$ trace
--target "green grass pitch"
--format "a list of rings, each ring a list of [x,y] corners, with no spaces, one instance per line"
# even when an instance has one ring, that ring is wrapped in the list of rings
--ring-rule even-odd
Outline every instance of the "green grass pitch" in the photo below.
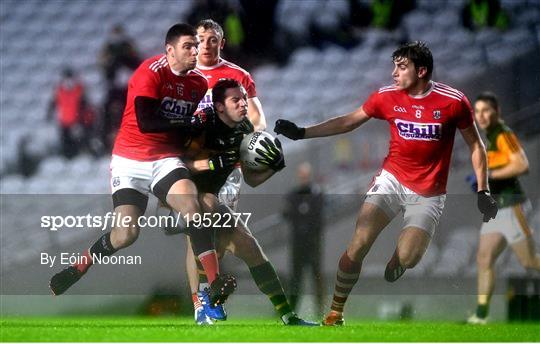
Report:
[[[540,324],[515,324],[495,323],[484,326],[475,326],[445,322],[390,322],[349,320],[344,327],[319,327],[315,328],[282,326],[277,320],[230,320],[211,327],[199,327],[194,325],[192,318],[103,318],[99,317],[43,318],[22,318],[10,317],[0,319],[0,340],[14,342],[20,341],[61,342],[109,341],[128,342],[187,342],[267,342],[278,341],[287,342],[302,341],[309,342],[402,341],[406,342],[423,341],[431,342],[448,341],[478,341],[499,342],[540,341]]]

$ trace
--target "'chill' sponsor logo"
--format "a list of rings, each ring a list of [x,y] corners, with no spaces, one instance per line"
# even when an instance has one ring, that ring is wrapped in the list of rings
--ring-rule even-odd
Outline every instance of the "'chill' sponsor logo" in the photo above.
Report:
[[[211,107],[213,104],[212,100],[212,96],[211,89],[209,89],[198,105],[198,110],[201,110],[207,107]]]
[[[396,119],[395,122],[399,135],[403,138],[409,140],[423,140],[425,141],[440,140],[442,136],[442,123],[420,123],[407,121]]]
[[[163,115],[167,118],[171,119],[175,119],[189,115],[193,114],[193,109],[194,105],[193,103],[168,97],[165,97],[161,104],[161,108]]]

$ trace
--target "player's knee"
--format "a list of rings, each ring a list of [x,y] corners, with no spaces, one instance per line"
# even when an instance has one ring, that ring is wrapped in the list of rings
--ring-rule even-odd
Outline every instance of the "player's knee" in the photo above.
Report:
[[[414,251],[408,250],[410,251],[401,251],[398,253],[400,264],[403,268],[410,269],[415,267],[420,261],[423,255],[421,252]]]
[[[347,251],[350,257],[355,261],[360,261],[364,259],[372,245],[372,241],[365,236],[361,235],[355,235],[355,236],[349,245]]]
[[[479,269],[487,269],[492,267],[494,263],[495,259],[494,255],[488,252],[478,252],[477,257],[477,265]]]
[[[184,202],[182,202],[181,209],[177,209],[179,212],[188,218],[190,218],[194,216],[194,214],[199,214],[201,213],[201,209],[199,204],[196,198],[192,198],[190,197]]]

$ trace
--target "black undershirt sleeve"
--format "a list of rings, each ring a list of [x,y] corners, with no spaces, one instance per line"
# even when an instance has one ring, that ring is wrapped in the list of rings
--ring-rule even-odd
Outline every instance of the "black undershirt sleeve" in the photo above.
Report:
[[[180,128],[191,127],[191,114],[177,118],[171,119],[167,118],[163,115],[160,107],[161,103],[159,99],[150,98],[150,97],[139,96],[135,98],[135,110],[137,121],[139,128],[142,133],[155,133],[171,131]]]

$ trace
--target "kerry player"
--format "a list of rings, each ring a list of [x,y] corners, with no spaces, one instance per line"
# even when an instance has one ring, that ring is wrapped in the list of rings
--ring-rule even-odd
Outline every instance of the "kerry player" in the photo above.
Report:
[[[220,79],[229,78],[238,81],[243,87],[247,93],[247,117],[242,123],[246,131],[255,130],[264,130],[266,126],[265,116],[260,102],[257,96],[255,84],[250,74],[240,67],[222,58],[221,52],[225,44],[223,28],[216,22],[210,19],[206,19],[199,22],[196,27],[200,42],[200,50],[198,55],[197,70],[204,74],[209,83],[209,88],[204,98],[199,104],[199,110],[213,106],[212,90]],[[189,240],[186,259],[186,268],[195,309],[200,309],[200,304],[196,294],[207,287],[207,279],[204,273],[198,273],[199,270],[203,270],[200,266],[200,262],[196,262]],[[242,173],[238,165],[231,172],[219,193],[219,199],[224,204],[236,211],[242,180]],[[226,316],[220,305],[216,314],[212,314],[215,318],[222,319]]]
[[[397,280],[406,270],[414,267],[423,256],[439,221],[444,206],[447,180],[455,133],[457,128],[470,148],[472,164],[478,181],[478,205],[480,212],[484,214],[484,221],[494,218],[497,212],[497,205],[490,195],[487,180],[487,169],[486,152],[473,120],[472,110],[469,102],[463,93],[447,85],[432,81],[433,59],[429,48],[422,41],[401,45],[392,55],[394,84],[381,88],[372,94],[364,104],[352,112],[306,128],[300,128],[292,122],[281,119],[276,122],[275,132],[295,140],[336,135],[354,130],[372,118],[384,120],[390,124],[390,148],[382,168],[374,180],[359,211],[355,233],[339,262],[331,310],[322,323],[326,325],[343,325],[343,311],[346,301],[360,274],[362,262],[379,234],[399,212],[403,211],[404,224],[396,248],[385,269],[384,278],[390,282]]]
[[[218,195],[231,171],[237,167],[239,145],[245,132],[243,124],[248,114],[248,97],[246,91],[238,81],[231,79],[220,79],[214,86],[212,90],[213,105],[205,110],[209,117],[216,117],[215,123],[207,128],[201,137],[194,139],[189,151],[192,161],[188,165],[194,174],[193,179],[199,191],[199,197],[206,213],[231,212],[230,208],[218,199]],[[245,223],[239,223],[239,226],[231,228],[216,227],[216,246],[220,255],[228,251],[244,261],[247,265],[256,284],[263,293],[267,295],[285,325],[317,325],[298,318],[287,300],[280,281],[272,265]],[[256,150],[260,157],[255,159],[260,163],[268,165],[270,169],[263,171],[255,171],[243,168],[243,177],[250,186],[254,187],[264,182],[278,171],[285,167],[284,157],[278,139],[274,142],[266,138],[263,144],[265,150]],[[225,316],[223,308],[215,307],[208,302],[205,290],[194,294],[195,319],[198,324],[207,325],[214,323],[211,318],[224,320]]]
[[[498,98],[492,93],[486,92],[479,95],[476,100],[474,106],[475,117],[480,128],[486,131],[488,143],[487,151],[490,189],[499,207],[499,212],[496,219],[482,225],[477,255],[477,263],[478,269],[477,284],[478,292],[476,313],[467,319],[470,324],[486,324],[489,312],[489,306],[495,283],[495,262],[507,245],[511,247],[523,268],[534,270],[540,270],[540,255],[535,252],[535,245],[532,234],[526,219],[526,210],[530,204],[519,182],[518,177],[528,172],[529,165],[527,157],[518,139],[511,129],[502,121]]]

